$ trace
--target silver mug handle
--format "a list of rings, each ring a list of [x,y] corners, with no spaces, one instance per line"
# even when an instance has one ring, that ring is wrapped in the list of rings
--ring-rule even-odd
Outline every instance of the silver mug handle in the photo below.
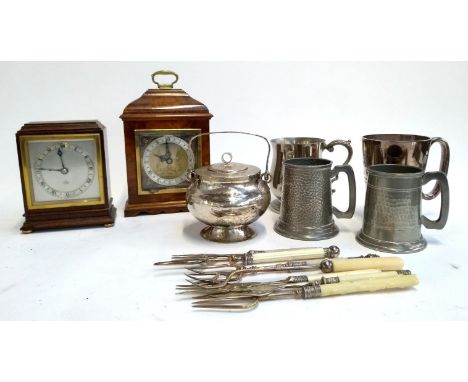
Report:
[[[215,132],[201,133],[194,136],[190,139],[188,145],[190,150],[193,152],[192,148],[192,144],[195,139],[202,136],[217,134],[242,134],[247,135],[254,136],[264,139],[267,144],[268,148],[267,159],[266,158],[265,172],[261,174],[262,179],[267,183],[271,181],[271,176],[268,170],[269,159],[271,151],[271,147],[268,139],[261,135],[251,133],[236,131],[223,131],[221,132]],[[187,170],[189,180],[191,178],[194,170],[193,166]]]
[[[436,180],[440,188],[441,194],[441,203],[439,216],[437,220],[432,220],[426,217],[427,216],[422,216],[421,221],[424,226],[429,229],[443,229],[448,219],[449,209],[449,188],[448,181],[446,175],[442,172],[438,171],[436,172],[429,172],[424,174],[422,180],[423,185],[427,183],[432,180]]]
[[[431,148],[434,143],[439,143],[441,147],[441,156],[440,160],[439,171],[447,175],[450,159],[450,149],[447,141],[442,138],[438,137],[433,137],[435,138],[431,138]],[[423,199],[427,200],[431,200],[438,196],[441,190],[441,186],[439,182],[436,182],[433,189],[427,194],[423,193]]]
[[[352,157],[353,153],[353,151],[350,140],[334,140],[332,141],[326,145],[324,149],[330,152],[334,152],[334,146],[340,145],[346,148],[348,152],[348,155],[346,159],[343,164],[343,165],[347,165],[350,161]]]
[[[356,203],[356,185],[354,173],[353,168],[349,165],[336,165],[331,172],[331,179],[337,177],[340,172],[346,173],[348,179],[349,193],[349,198],[348,207],[347,211],[341,211],[337,209],[334,205],[332,209],[334,215],[338,218],[344,218],[349,219],[353,217],[355,209]]]

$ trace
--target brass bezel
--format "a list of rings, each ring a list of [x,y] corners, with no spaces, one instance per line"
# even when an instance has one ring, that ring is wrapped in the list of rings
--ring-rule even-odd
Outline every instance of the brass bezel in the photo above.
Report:
[[[75,133],[71,134],[29,135],[20,135],[21,161],[22,171],[27,207],[30,210],[73,207],[105,204],[104,185],[104,179],[102,155],[101,138],[99,133]],[[99,187],[99,198],[89,200],[85,199],[72,201],[68,200],[64,201],[44,202],[33,202],[31,171],[30,164],[29,152],[26,144],[31,141],[61,141],[82,140],[84,139],[94,139],[96,143],[96,150]]]
[[[201,134],[203,130],[194,128],[184,128],[180,129],[134,129],[135,150],[136,160],[137,185],[138,195],[152,195],[172,193],[184,193],[187,191],[187,187],[178,187],[168,188],[157,190],[151,191],[143,190],[141,186],[141,174],[140,147],[138,142],[137,135],[143,133],[160,133],[161,136],[169,134],[177,136],[178,133],[185,132],[194,132],[194,135]],[[202,139],[198,139],[197,156],[195,159],[195,167],[200,167],[202,160]]]

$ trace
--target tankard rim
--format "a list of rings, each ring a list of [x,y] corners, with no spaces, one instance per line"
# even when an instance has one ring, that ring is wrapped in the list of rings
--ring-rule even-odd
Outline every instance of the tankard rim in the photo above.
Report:
[[[393,142],[408,142],[425,141],[429,141],[433,138],[430,137],[416,134],[411,134],[389,133],[384,134],[374,134],[364,135],[362,138],[363,141],[375,141],[380,142],[384,141]]]
[[[294,158],[288,159],[283,162],[284,165],[290,167],[302,168],[306,167],[319,169],[322,168],[327,168],[331,167],[333,162],[330,160],[323,158],[321,158],[299,157],[301,158]]]
[[[325,142],[325,139],[316,137],[282,137],[280,138],[274,138],[269,141],[273,144],[301,144],[320,143]]]
[[[414,166],[410,166],[394,164],[376,164],[368,167],[369,176],[371,174],[380,176],[397,177],[410,177],[421,176],[424,174],[424,170]]]

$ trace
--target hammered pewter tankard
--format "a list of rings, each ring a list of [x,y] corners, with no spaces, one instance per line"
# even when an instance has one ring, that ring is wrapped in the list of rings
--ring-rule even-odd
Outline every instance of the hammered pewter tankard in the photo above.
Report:
[[[270,209],[276,213],[280,213],[280,204],[282,192],[282,181],[283,175],[282,170],[283,162],[288,159],[297,158],[308,157],[317,159],[322,157],[323,150],[333,152],[335,146],[339,145],[344,146],[347,150],[348,154],[346,159],[344,165],[348,164],[352,157],[353,151],[349,140],[334,140],[328,143],[323,139],[319,138],[301,137],[288,137],[284,138],[279,138],[270,140],[273,150],[273,158],[271,167],[272,181],[271,189],[274,195],[278,199],[274,199],[270,205]]]
[[[383,164],[385,165],[373,165],[368,168],[368,176],[363,225],[362,229],[356,237],[357,241],[365,246],[382,252],[399,253],[410,253],[423,250],[426,246],[426,242],[421,233],[421,224],[430,229],[442,229],[447,221],[449,210],[449,188],[447,179],[445,174],[441,172],[425,172],[419,168],[410,166]],[[421,214],[421,200],[422,186],[432,180],[436,180],[441,185],[441,206],[438,220],[431,220]]]
[[[279,218],[274,227],[275,231],[281,235],[294,239],[303,240],[321,240],[336,236],[339,231],[333,219],[333,214],[338,218],[352,218],[355,209],[356,199],[356,187],[354,173],[350,165],[338,165],[332,168],[332,161],[325,159],[301,158],[287,159],[284,164],[283,190]],[[348,178],[349,192],[349,203],[348,210],[344,212],[332,206],[332,196],[331,181],[341,172],[346,173]]]
[[[431,138],[426,136],[407,134],[376,134],[372,135],[366,135],[362,137],[364,165],[366,169],[366,179],[367,177],[367,168],[372,165],[379,164],[395,164],[413,166],[425,170],[431,146],[435,143],[439,143],[441,147],[441,156],[439,170],[447,176],[450,158],[450,151],[448,143],[442,138],[438,137]],[[434,199],[440,192],[440,185],[437,181],[434,187],[428,194],[423,193],[423,198],[426,200]]]
[[[270,145],[267,139],[260,135],[250,133],[230,131],[220,132],[203,133],[193,136],[189,142],[190,149],[195,138],[206,135],[232,133],[249,135],[261,138],[265,140],[268,150],[265,167],[265,172],[261,172],[260,168],[252,165],[231,162],[233,156],[229,153],[222,154],[222,163],[213,164],[195,169],[190,167],[187,175],[190,183],[186,195],[188,210],[200,221],[207,225],[200,233],[203,238],[212,241],[226,243],[238,242],[254,237],[256,233],[249,225],[260,217],[267,209],[271,198],[268,183],[271,178],[268,172],[268,164],[270,152]]]

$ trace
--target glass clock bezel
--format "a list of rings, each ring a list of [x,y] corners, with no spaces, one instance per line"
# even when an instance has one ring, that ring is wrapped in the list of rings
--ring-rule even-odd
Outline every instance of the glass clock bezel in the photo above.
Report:
[[[187,128],[183,129],[135,129],[134,133],[135,137],[136,172],[137,176],[138,195],[150,195],[172,193],[185,193],[188,187],[188,185],[184,182],[182,186],[173,185],[165,186],[161,185],[157,188],[150,190],[144,189],[142,185],[142,176],[144,171],[142,168],[142,156],[145,150],[140,147],[140,136],[150,136],[155,138],[150,141],[169,135],[171,135],[181,139],[179,135],[189,135],[194,136],[202,133],[201,129],[193,128]],[[200,138],[196,144],[196,151],[194,154],[194,160],[195,168],[201,166],[202,144],[202,139]]]
[[[104,189],[104,179],[102,155],[101,136],[97,133],[87,133],[83,134],[77,133],[72,134],[54,134],[32,135],[24,135],[20,136],[21,161],[22,171],[22,176],[24,180],[24,184],[27,208],[30,210],[73,207],[83,206],[100,205],[106,203]],[[97,198],[83,199],[59,199],[52,201],[35,202],[34,197],[34,193],[33,168],[34,164],[31,160],[28,145],[30,141],[41,141],[50,142],[51,145],[57,142],[72,142],[78,145],[80,140],[95,140],[96,152],[95,175],[95,179],[98,183],[99,196]]]

